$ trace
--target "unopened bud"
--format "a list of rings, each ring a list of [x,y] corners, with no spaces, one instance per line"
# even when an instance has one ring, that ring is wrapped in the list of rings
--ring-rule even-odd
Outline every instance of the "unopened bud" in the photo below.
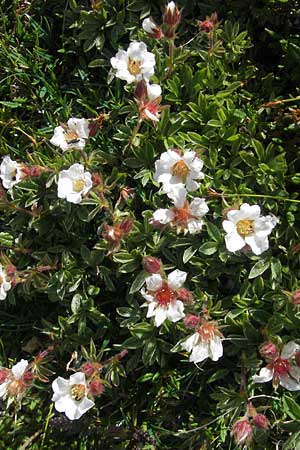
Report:
[[[191,304],[194,302],[193,295],[190,291],[185,288],[181,288],[177,290],[177,299],[181,301],[186,304]]]
[[[145,271],[151,274],[155,274],[160,272],[162,268],[162,262],[157,258],[150,256],[148,257],[144,257],[143,260],[143,266]]]
[[[141,101],[142,100],[144,100],[147,96],[147,85],[145,81],[143,79],[136,84],[136,86],[134,94],[137,99]]]
[[[184,319],[184,321],[183,321],[186,328],[197,328],[199,324],[200,320],[200,317],[195,315],[189,314]]]
[[[101,184],[102,183],[102,179],[100,175],[96,173],[92,173],[92,178],[93,186],[97,186]]]
[[[149,36],[156,39],[160,39],[162,36],[162,32],[160,27],[150,18],[147,18],[143,20],[142,24],[143,30],[147,32]]]
[[[101,380],[95,380],[91,382],[89,386],[89,393],[94,396],[99,396],[103,393],[105,389],[104,385],[99,381]]]
[[[164,11],[163,19],[164,23],[172,27],[174,27],[178,25],[180,21],[181,17],[181,14],[179,10],[174,1],[170,1],[165,8],[165,13]]]
[[[3,368],[5,369],[0,369],[0,384],[4,383],[7,377],[8,372],[7,369]]]
[[[88,376],[92,376],[95,371],[95,369],[94,364],[90,362],[86,362],[86,363],[82,365],[81,370],[84,373]]]
[[[132,219],[130,218],[125,218],[127,219],[123,219],[123,220],[119,226],[120,230],[125,234],[127,234],[131,231],[133,223]]]
[[[238,445],[240,445],[246,442],[250,444],[252,437],[252,427],[248,419],[246,417],[245,419],[241,419],[234,423],[231,433],[234,437],[235,440]]]
[[[32,372],[27,371],[27,373],[26,371],[23,375],[23,378],[24,382],[28,384],[31,383],[32,379],[33,381],[34,376]]]
[[[38,177],[40,176],[42,172],[42,168],[38,166],[33,166],[30,170],[30,176],[33,177]]]
[[[296,305],[300,304],[300,290],[294,290],[296,291],[292,292],[291,296],[292,296],[293,303]]]
[[[256,427],[262,428],[266,430],[268,430],[270,423],[266,416],[262,414],[258,414],[253,417],[253,422]]]
[[[279,354],[277,346],[274,343],[270,342],[265,342],[260,348],[260,353],[267,361],[271,361]]]
[[[8,265],[7,267],[6,265],[5,271],[8,276],[10,276],[15,275],[15,274],[17,270],[15,266],[13,265]]]
[[[31,168],[26,166],[22,166],[22,170],[21,168],[23,175],[22,179],[23,178],[25,178],[31,176]]]

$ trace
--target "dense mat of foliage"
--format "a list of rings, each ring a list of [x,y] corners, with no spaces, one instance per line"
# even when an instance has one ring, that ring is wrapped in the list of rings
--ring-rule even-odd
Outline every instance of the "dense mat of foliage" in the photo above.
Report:
[[[59,0],[5,1],[1,2],[1,98],[0,102],[1,150],[0,309],[0,449],[233,449],[238,448],[300,450],[300,347],[299,218],[300,204],[299,111],[300,9],[298,2],[280,0],[199,2],[195,0],[174,2],[135,0]],[[138,48],[132,41],[144,42],[152,56]],[[145,69],[135,55],[145,57]]]

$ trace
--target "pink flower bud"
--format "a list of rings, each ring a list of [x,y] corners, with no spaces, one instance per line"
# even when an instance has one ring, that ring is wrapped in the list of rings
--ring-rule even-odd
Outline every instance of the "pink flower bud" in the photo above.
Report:
[[[153,38],[156,39],[160,39],[162,36],[162,31],[160,27],[150,18],[147,18],[143,20],[142,26],[145,32],[146,31],[148,35],[148,36]]]
[[[253,422],[256,427],[262,428],[266,430],[268,430],[270,423],[266,416],[262,414],[258,414],[253,417]]]
[[[101,380],[95,380],[91,382],[89,386],[89,393],[93,396],[99,396],[103,393],[105,389],[104,385],[99,381]]]
[[[134,94],[137,99],[140,100],[140,101],[145,99],[147,95],[147,86],[145,81],[143,79],[136,84],[136,86]]]
[[[194,302],[193,295],[190,291],[185,288],[181,288],[177,290],[177,299],[181,301],[186,304],[191,304]]]
[[[279,355],[279,352],[276,345],[274,343],[270,342],[265,342],[260,348],[260,353],[267,361],[271,361],[272,360]]]
[[[292,299],[294,304],[296,305],[300,304],[300,290],[296,290],[290,295],[292,295]]]
[[[38,177],[40,176],[42,172],[42,168],[38,166],[33,166],[30,170],[30,176],[33,177]]]
[[[97,186],[101,184],[102,182],[101,176],[99,174],[95,173],[94,173],[93,172],[92,177],[93,186]]]
[[[7,375],[7,369],[3,368],[5,369],[0,369],[0,384],[4,383],[6,381]]]
[[[81,367],[81,371],[87,375],[89,377],[91,377],[95,371],[95,367],[93,363],[89,362],[85,362]]]
[[[6,265],[5,271],[8,276],[12,276],[15,275],[15,274],[17,270],[15,266],[13,265],[8,265],[7,267]]]
[[[234,423],[231,433],[233,435],[236,442],[238,445],[245,443],[245,442],[250,443],[252,438],[252,427],[248,419],[246,417],[245,419],[241,419]]]
[[[186,328],[197,328],[199,324],[200,320],[200,317],[195,315],[189,314],[184,319],[184,321],[183,321]]]
[[[30,176],[31,175],[31,171],[30,167],[24,166],[22,166],[22,170],[21,168],[23,175],[22,179],[23,178],[25,178]]]
[[[32,379],[33,381],[34,376],[32,372],[27,371],[27,373],[26,371],[23,375],[23,381],[27,384],[31,383]]]
[[[162,262],[157,258],[150,256],[148,257],[144,257],[143,260],[143,266],[145,271],[151,274],[155,274],[160,272],[162,268]]]

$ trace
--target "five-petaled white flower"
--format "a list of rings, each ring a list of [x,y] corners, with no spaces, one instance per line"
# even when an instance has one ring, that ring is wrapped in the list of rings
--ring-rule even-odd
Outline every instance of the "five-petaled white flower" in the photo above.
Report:
[[[300,368],[293,363],[293,359],[300,350],[300,346],[294,342],[291,341],[284,345],[280,354],[275,354],[274,356],[267,366],[261,369],[258,375],[254,375],[253,378],[254,383],[264,383],[272,380],[274,388],[276,388],[280,385],[291,391],[296,391],[300,390]]]
[[[77,372],[70,376],[69,380],[59,377],[54,380],[52,384],[52,388],[54,393],[52,399],[55,403],[55,409],[59,412],[64,412],[68,419],[73,420],[78,419],[91,408],[93,407],[95,403],[87,397],[87,390],[85,374],[82,372]]]
[[[187,192],[195,191],[199,187],[199,183],[194,180],[202,180],[205,176],[201,171],[204,162],[196,156],[196,152],[192,151],[187,151],[182,155],[178,152],[170,149],[162,154],[159,160],[155,162],[154,180],[163,184],[162,189],[167,195],[175,201],[176,198],[180,198]]]
[[[21,359],[17,364],[13,365],[11,369],[2,369],[2,372],[4,372],[4,382],[0,384],[0,398],[6,397],[8,395],[14,396],[19,400],[25,392],[27,388],[31,382],[33,378],[31,372],[27,371],[29,364],[27,360]]]
[[[239,210],[230,210],[227,214],[227,220],[223,220],[223,227],[226,233],[225,239],[226,247],[231,253],[242,249],[244,246],[249,245],[255,255],[259,255],[269,248],[268,236],[278,222],[278,220],[274,215],[261,216],[261,211],[259,205],[249,205],[247,202],[241,205]]]
[[[3,269],[1,265],[0,266],[0,300],[5,300],[7,293],[11,288],[11,284],[7,279],[7,275],[5,271]]]
[[[21,181],[24,176],[24,174],[22,170],[23,166],[23,165],[18,163],[14,161],[8,155],[3,158],[0,168],[0,177],[1,177],[4,188],[9,189],[13,187],[13,186]]]
[[[217,361],[223,355],[222,336],[218,328],[214,322],[203,320],[202,318],[201,325],[197,330],[197,331],[181,344],[183,349],[191,353],[189,359],[192,362],[196,363],[201,362],[207,358],[211,358],[213,361]]]
[[[55,128],[53,137],[50,139],[50,143],[60,148],[64,151],[68,150],[72,148],[82,150],[86,143],[86,141],[89,137],[89,120],[82,118],[70,118],[66,124],[62,124]]]
[[[145,279],[146,282],[147,290],[143,289],[142,288],[141,293],[148,303],[147,303],[142,306],[148,306],[147,318],[154,317],[155,326],[159,326],[167,319],[173,322],[176,322],[185,317],[184,310],[184,304],[180,299],[179,301],[180,296],[179,292],[181,287],[184,283],[188,273],[176,269],[168,275],[167,280],[163,279],[160,274],[153,274]]]
[[[176,227],[178,232],[182,231],[191,233],[192,235],[200,232],[204,223],[202,217],[207,213],[209,209],[205,199],[201,198],[194,198],[190,204],[186,199],[186,194],[182,191],[180,191],[178,196],[174,200],[174,204],[175,206],[168,209],[159,209],[154,212],[153,217],[153,223],[157,222],[163,225],[169,225],[173,227]]]
[[[154,73],[155,59],[155,55],[147,50],[146,44],[143,42],[132,41],[127,50],[119,50],[115,56],[111,58],[111,64],[114,69],[116,69],[116,77],[126,81],[129,83],[136,82],[142,79],[148,81]]]
[[[84,167],[82,164],[74,163],[68,170],[64,170],[60,172],[58,182],[58,197],[63,199],[67,199],[69,202],[77,204],[81,201],[83,196],[87,194],[92,187],[93,186],[91,174],[84,171]]]

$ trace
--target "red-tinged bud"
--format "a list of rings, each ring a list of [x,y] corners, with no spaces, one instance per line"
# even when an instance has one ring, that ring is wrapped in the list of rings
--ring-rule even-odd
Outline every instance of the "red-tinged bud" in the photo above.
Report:
[[[101,380],[95,380],[91,382],[89,386],[89,393],[93,396],[99,396],[103,393],[105,389],[104,385],[99,381]]]
[[[252,427],[248,419],[246,417],[245,419],[241,419],[234,423],[231,433],[233,435],[236,442],[239,445],[246,443],[250,443],[252,438]]]
[[[148,257],[144,257],[143,260],[143,266],[145,271],[152,274],[160,273],[162,269],[162,261],[157,258],[150,256]]]
[[[189,314],[184,319],[184,321],[183,321],[186,328],[197,328],[200,322],[200,317],[195,315]]]
[[[147,96],[147,85],[145,81],[143,79],[136,84],[136,86],[134,94],[136,98],[140,101],[144,100]]]
[[[21,171],[22,169],[23,176],[22,178],[30,177],[31,175],[31,168],[26,166],[22,166]]]
[[[258,414],[253,417],[253,422],[256,427],[262,428],[266,430],[268,430],[270,425],[270,423],[266,416],[262,414]]]
[[[109,114],[103,113],[101,113],[97,118],[89,120],[89,137],[94,137],[99,129],[103,127],[103,123],[109,119]]]
[[[6,380],[8,374],[8,370],[4,368],[5,369],[0,369],[0,384],[4,383]]]
[[[184,303],[188,304],[192,304],[194,302],[193,295],[190,291],[185,288],[181,288],[177,290],[177,299],[183,302]]]
[[[125,349],[123,350],[118,354],[118,358],[119,360],[126,356],[128,354],[128,350]]]
[[[89,362],[86,362],[86,363],[82,365],[81,370],[84,373],[88,376],[92,376],[93,375],[95,371],[95,367],[93,363]]]
[[[97,186],[101,184],[102,184],[102,179],[100,175],[96,173],[92,173],[92,178],[93,186]]]
[[[148,36],[153,38],[156,39],[160,39],[163,35],[161,28],[150,18],[147,18],[143,20],[142,26],[145,32],[146,31],[148,35]]]
[[[119,226],[120,230],[124,233],[122,234],[127,234],[131,231],[133,223],[132,219],[130,218],[125,218],[127,219],[123,219]]]
[[[34,377],[33,373],[28,371],[23,374],[23,380],[26,384],[30,384],[32,381]]]
[[[30,170],[30,176],[33,177],[40,177],[41,174],[43,170],[41,167],[37,166],[33,166]]]
[[[296,305],[300,304],[300,290],[296,290],[291,293],[292,299],[294,304]]]
[[[277,347],[274,343],[270,342],[265,342],[260,348],[260,353],[266,360],[267,361],[271,361],[279,355],[279,352]]]
[[[171,27],[175,27],[176,26],[180,23],[181,15],[180,11],[176,5],[174,1],[170,1],[165,8],[164,14],[163,17],[163,22]]]
[[[15,266],[13,265],[8,265],[7,267],[6,265],[5,271],[8,276],[12,276],[15,275],[15,274],[17,270]]]
[[[216,12],[211,15],[212,16],[208,16],[207,15],[206,20],[197,22],[200,29],[203,32],[209,33],[219,25],[217,13]]]

